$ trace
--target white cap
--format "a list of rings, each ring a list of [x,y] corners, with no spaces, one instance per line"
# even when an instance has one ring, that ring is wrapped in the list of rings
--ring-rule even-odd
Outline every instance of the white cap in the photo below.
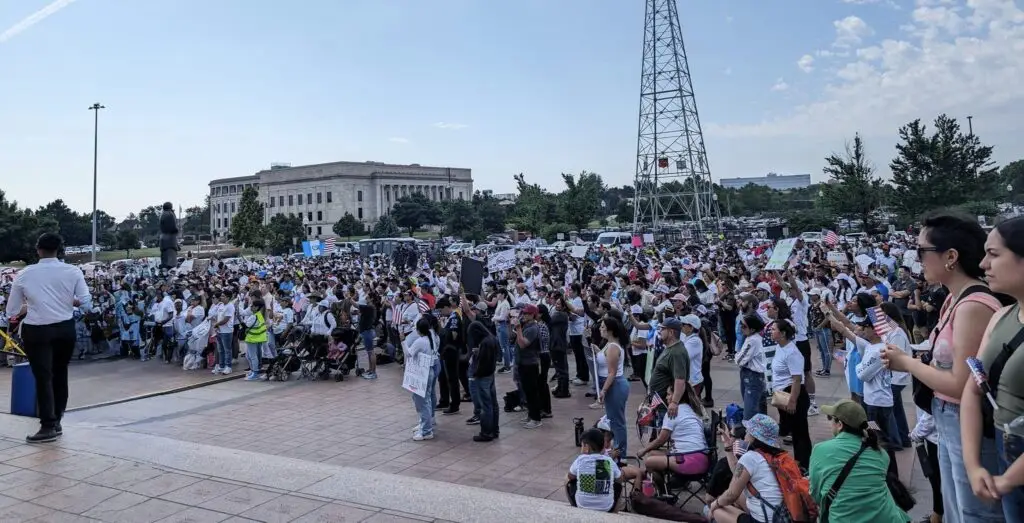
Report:
[[[757,290],[762,290],[767,292],[770,294],[772,291],[771,287],[768,283],[764,282],[759,282],[756,287]]]
[[[701,325],[701,321],[696,315],[690,314],[691,315],[686,315],[680,318],[679,319],[682,324],[689,325],[696,329],[700,329]]]

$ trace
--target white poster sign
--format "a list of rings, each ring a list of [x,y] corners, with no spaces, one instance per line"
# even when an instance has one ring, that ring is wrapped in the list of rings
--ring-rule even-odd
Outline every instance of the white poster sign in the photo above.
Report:
[[[859,254],[861,255],[856,256],[855,260],[861,273],[867,273],[870,265],[875,262],[875,259],[868,255],[864,254]]]
[[[827,259],[828,263],[835,265],[841,266],[845,266],[849,264],[849,259],[846,253],[841,251],[831,251],[827,253]]]
[[[589,247],[584,245],[580,246],[573,246],[571,250],[571,257],[580,259],[585,257],[588,251]]]
[[[793,252],[797,240],[793,238],[781,240],[777,243],[765,267],[765,270],[785,270],[788,261]]]
[[[512,249],[506,249],[508,250],[494,252],[488,255],[487,262],[488,272],[493,273],[509,269],[515,266],[517,259],[516,252]]]
[[[646,244],[651,244],[655,243],[654,235],[651,233],[644,233],[643,236],[643,243]]]
[[[432,356],[428,354],[421,353],[412,358],[406,357],[405,364],[402,387],[407,390],[421,397],[425,397],[429,380]]]

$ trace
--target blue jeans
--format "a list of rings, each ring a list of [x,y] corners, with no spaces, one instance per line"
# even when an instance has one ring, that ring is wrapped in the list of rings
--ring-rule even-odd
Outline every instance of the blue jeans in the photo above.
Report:
[[[628,380],[623,376],[616,376],[604,399],[604,405],[605,415],[608,419],[613,435],[615,448],[619,450],[620,456],[626,456],[628,433],[626,427],[626,408],[630,387]],[[603,390],[607,377],[598,377],[598,384]]]
[[[817,343],[822,363],[822,371],[831,373],[830,372],[832,361],[832,330],[828,328],[823,328],[814,331],[816,342]]]
[[[1004,521],[1002,506],[981,501],[973,493],[964,463],[960,427],[959,405],[934,397],[932,411],[939,440],[938,449],[939,468],[942,480],[941,486],[944,503],[943,523],[995,523]],[[982,438],[980,462],[993,475],[998,474],[998,455],[994,441]]]
[[[741,395],[743,399],[744,421],[750,419],[755,415],[759,413],[766,414],[765,393],[766,389],[765,376],[763,373],[759,373],[744,367],[740,369],[741,385]]]
[[[1004,474],[1009,467],[1024,453],[1024,437],[1012,435],[1008,436],[997,428],[995,441],[999,460],[999,473]],[[1003,513],[1007,523],[1024,523],[1024,487],[1017,487],[1002,498]]]
[[[489,436],[494,436],[498,434],[498,425],[499,421],[497,393],[493,375],[482,378],[472,378],[469,380],[471,396],[474,404],[474,414],[480,417],[480,433]]]
[[[509,338],[509,326],[508,322],[496,322],[496,333],[501,350],[502,356],[502,363],[503,367],[511,367],[513,363],[511,346],[511,342]]]
[[[246,358],[248,362],[250,372],[254,373],[258,373],[260,368],[260,359],[264,342],[252,343],[246,342]]]
[[[891,385],[894,401],[893,415],[895,419],[897,437],[896,441],[900,443],[903,448],[912,448],[912,443],[909,436],[909,426],[907,420],[906,412],[902,398],[902,392],[906,386],[904,385]]]
[[[434,407],[437,403],[436,392],[436,387],[439,364],[435,362],[435,364],[431,369],[427,381],[427,388],[423,397],[413,393],[412,396],[413,402],[420,419],[420,433],[425,436],[433,433],[434,425]]]
[[[215,356],[216,365],[223,368],[232,366],[232,355],[233,333],[218,333],[216,338],[217,340],[217,348]]]

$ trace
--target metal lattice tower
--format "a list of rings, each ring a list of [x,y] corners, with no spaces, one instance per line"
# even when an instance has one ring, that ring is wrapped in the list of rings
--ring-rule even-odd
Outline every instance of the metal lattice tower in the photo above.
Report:
[[[710,174],[675,0],[646,0],[645,25],[635,180],[634,231],[656,230],[665,220],[693,220],[700,231],[719,228],[720,216]]]

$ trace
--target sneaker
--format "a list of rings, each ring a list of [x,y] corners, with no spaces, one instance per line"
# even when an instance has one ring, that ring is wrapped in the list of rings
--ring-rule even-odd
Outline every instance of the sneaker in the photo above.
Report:
[[[511,372],[512,371],[511,367],[506,366],[502,366],[497,372],[500,374],[506,374]]]
[[[231,374],[232,370],[230,366],[222,368],[221,374],[226,375],[227,375]]]
[[[58,436],[62,435],[63,433],[62,427],[60,423],[59,424],[58,422],[54,428],[55,431]]]
[[[494,440],[494,438],[489,435],[482,434],[478,434],[473,437],[473,441],[476,442],[490,442]]]
[[[449,404],[447,403],[438,403],[434,408],[434,410],[445,410],[449,408]]]
[[[478,416],[474,415],[466,421],[467,426],[468,425],[476,425],[480,424],[480,419]]]
[[[215,375],[220,374],[222,370],[220,366],[218,365],[213,368],[211,373]]]
[[[544,419],[548,419],[553,418],[553,414],[549,412],[542,412],[541,414],[541,418]]]
[[[815,376],[818,377],[825,378],[829,378],[830,376],[830,371],[820,370],[819,370],[815,372]]]
[[[811,404],[808,411],[807,416],[815,416],[820,414],[820,410],[819,406],[815,404]]]
[[[373,380],[377,379],[377,375],[378,374],[369,372],[364,372],[361,377],[368,380]]]
[[[570,398],[571,394],[568,392],[554,392],[553,390],[552,395],[554,397],[560,399]]]
[[[454,415],[459,413],[460,409],[457,407],[451,407],[444,409],[442,412],[443,415]]]
[[[260,380],[260,376],[258,374],[250,372],[250,373],[246,374],[245,378],[243,379],[246,381],[256,381]]]
[[[580,380],[579,378],[575,378],[571,380],[571,384],[575,386],[583,386],[588,384],[588,382],[586,381]]]
[[[792,436],[787,435],[782,438],[783,439],[783,443],[787,445],[791,445],[793,444],[793,440]]]
[[[600,402],[599,401],[593,403],[589,405],[589,408],[594,410],[603,409],[604,405]]]
[[[538,428],[542,426],[542,422],[540,421],[534,420],[530,420],[522,426],[524,427],[522,428],[529,429],[534,429]]]
[[[26,437],[26,443],[46,443],[56,441],[59,435],[54,428],[42,428],[36,433]]]
[[[418,432],[412,437],[413,441],[423,441],[430,440],[434,439],[434,433],[424,434]]]

